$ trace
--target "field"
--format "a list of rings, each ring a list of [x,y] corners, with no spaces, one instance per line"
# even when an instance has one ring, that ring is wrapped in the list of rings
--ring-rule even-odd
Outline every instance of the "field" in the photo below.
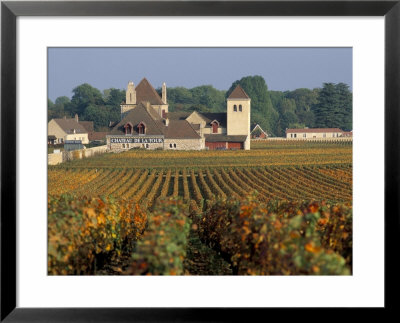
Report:
[[[347,274],[351,273],[352,213],[352,142],[331,142],[327,143],[276,141],[272,142],[253,142],[251,151],[158,151],[132,150],[122,153],[110,153],[50,167],[48,171],[49,215],[49,274],[190,274],[194,275],[255,274]]]

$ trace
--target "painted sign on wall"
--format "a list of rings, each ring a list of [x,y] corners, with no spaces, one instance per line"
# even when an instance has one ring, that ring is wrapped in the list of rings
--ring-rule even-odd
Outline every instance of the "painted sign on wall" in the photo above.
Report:
[[[115,138],[110,138],[110,143],[130,143],[128,144],[137,143],[162,143],[164,142],[164,138],[157,138],[135,137],[131,137],[125,138],[117,137]]]

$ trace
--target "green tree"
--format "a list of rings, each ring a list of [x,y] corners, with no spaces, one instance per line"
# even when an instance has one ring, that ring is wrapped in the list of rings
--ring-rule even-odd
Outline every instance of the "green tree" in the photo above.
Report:
[[[349,88],[348,84],[340,83],[336,86],[339,104],[343,118],[341,127],[345,130],[349,131],[353,129],[352,122],[352,94],[349,89]]]
[[[251,99],[251,104],[252,122],[258,123],[267,133],[276,134],[276,124],[279,117],[278,112],[274,109],[269,93],[267,85],[263,77],[259,76],[246,76],[241,79],[234,82],[226,93],[226,99],[236,87],[237,85],[241,86]]]
[[[315,116],[315,126],[323,128],[338,127],[347,130],[351,130],[352,126],[352,95],[347,84],[341,83],[337,84],[331,83],[325,83],[319,94],[318,101],[313,107],[313,111]]]
[[[86,115],[85,110],[89,105],[100,106],[104,104],[104,99],[103,101],[102,93],[97,89],[86,83],[80,85],[73,89],[73,95],[71,101],[71,107],[69,112],[73,115],[76,113],[79,115]]]
[[[200,104],[207,107],[211,109],[215,112],[224,111],[226,110],[225,95],[225,91],[220,91],[216,89],[210,85],[204,85],[206,86],[201,86],[193,88],[189,91],[192,93],[193,103]]]
[[[105,104],[111,106],[116,106],[119,108],[121,103],[125,100],[126,96],[126,92],[127,91],[114,88],[109,88],[111,89],[104,90],[103,93],[103,99]]]
[[[71,104],[70,100],[69,98],[65,96],[61,96],[61,97],[56,98],[55,103],[52,104],[48,106],[48,119],[50,120],[54,118],[62,118],[65,116],[70,116],[70,114],[68,111],[68,109]]]
[[[54,105],[54,104],[51,99],[48,99],[48,109],[51,109]]]
[[[100,127],[101,128],[107,127],[110,120],[118,120],[120,119],[115,119],[115,116],[113,116],[110,107],[104,106],[98,106],[90,104],[85,110],[84,119],[86,120],[93,121],[94,125],[94,129],[97,131]]]

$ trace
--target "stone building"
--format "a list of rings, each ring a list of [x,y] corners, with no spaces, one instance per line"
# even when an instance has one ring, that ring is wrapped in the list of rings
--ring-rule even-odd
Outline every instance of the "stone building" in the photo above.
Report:
[[[298,140],[315,139],[322,139],[335,138],[344,137],[344,131],[338,128],[305,128],[301,129],[286,129],[286,139]]]
[[[145,77],[136,87],[132,81],[128,83],[126,94],[126,101],[121,104],[121,121],[115,125],[107,138],[107,145],[110,150],[125,150],[135,148],[158,149],[194,150],[209,149],[250,149],[250,99],[240,86],[236,87],[227,100],[227,113],[169,112],[168,109],[166,84],[163,82],[161,98]]]
[[[93,127],[93,122],[79,121],[78,115],[76,113],[75,118],[65,118],[53,119],[49,121],[48,126],[48,135],[56,138],[51,142],[54,144],[61,144],[69,140],[80,140],[84,144],[89,144],[88,131],[85,127]]]
[[[232,92],[227,99],[227,113],[200,113],[196,111],[192,112],[172,112],[168,114],[171,119],[184,120],[188,121],[201,137],[204,138],[206,148],[211,150],[216,149],[250,149],[250,99],[243,89],[238,85]]]

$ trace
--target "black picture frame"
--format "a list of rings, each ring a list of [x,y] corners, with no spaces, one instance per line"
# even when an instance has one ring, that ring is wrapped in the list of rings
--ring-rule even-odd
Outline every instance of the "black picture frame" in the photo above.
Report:
[[[398,255],[399,217],[400,196],[399,191],[400,170],[399,166],[400,108],[400,0],[390,1],[271,1],[103,1],[99,2],[87,1],[69,2],[45,1],[41,2],[7,1],[1,2],[1,286],[1,322],[93,322],[140,322],[239,321],[251,321],[260,315],[266,315],[266,309],[283,314],[282,309],[206,308],[62,308],[55,309],[45,308],[16,308],[17,291],[16,280],[16,141],[15,131],[16,127],[16,20],[18,16],[385,16],[385,192],[385,308],[367,312],[369,317],[383,319],[381,315],[396,310],[396,290],[399,280],[395,262]],[[332,309],[326,309],[330,318],[339,317]]]

